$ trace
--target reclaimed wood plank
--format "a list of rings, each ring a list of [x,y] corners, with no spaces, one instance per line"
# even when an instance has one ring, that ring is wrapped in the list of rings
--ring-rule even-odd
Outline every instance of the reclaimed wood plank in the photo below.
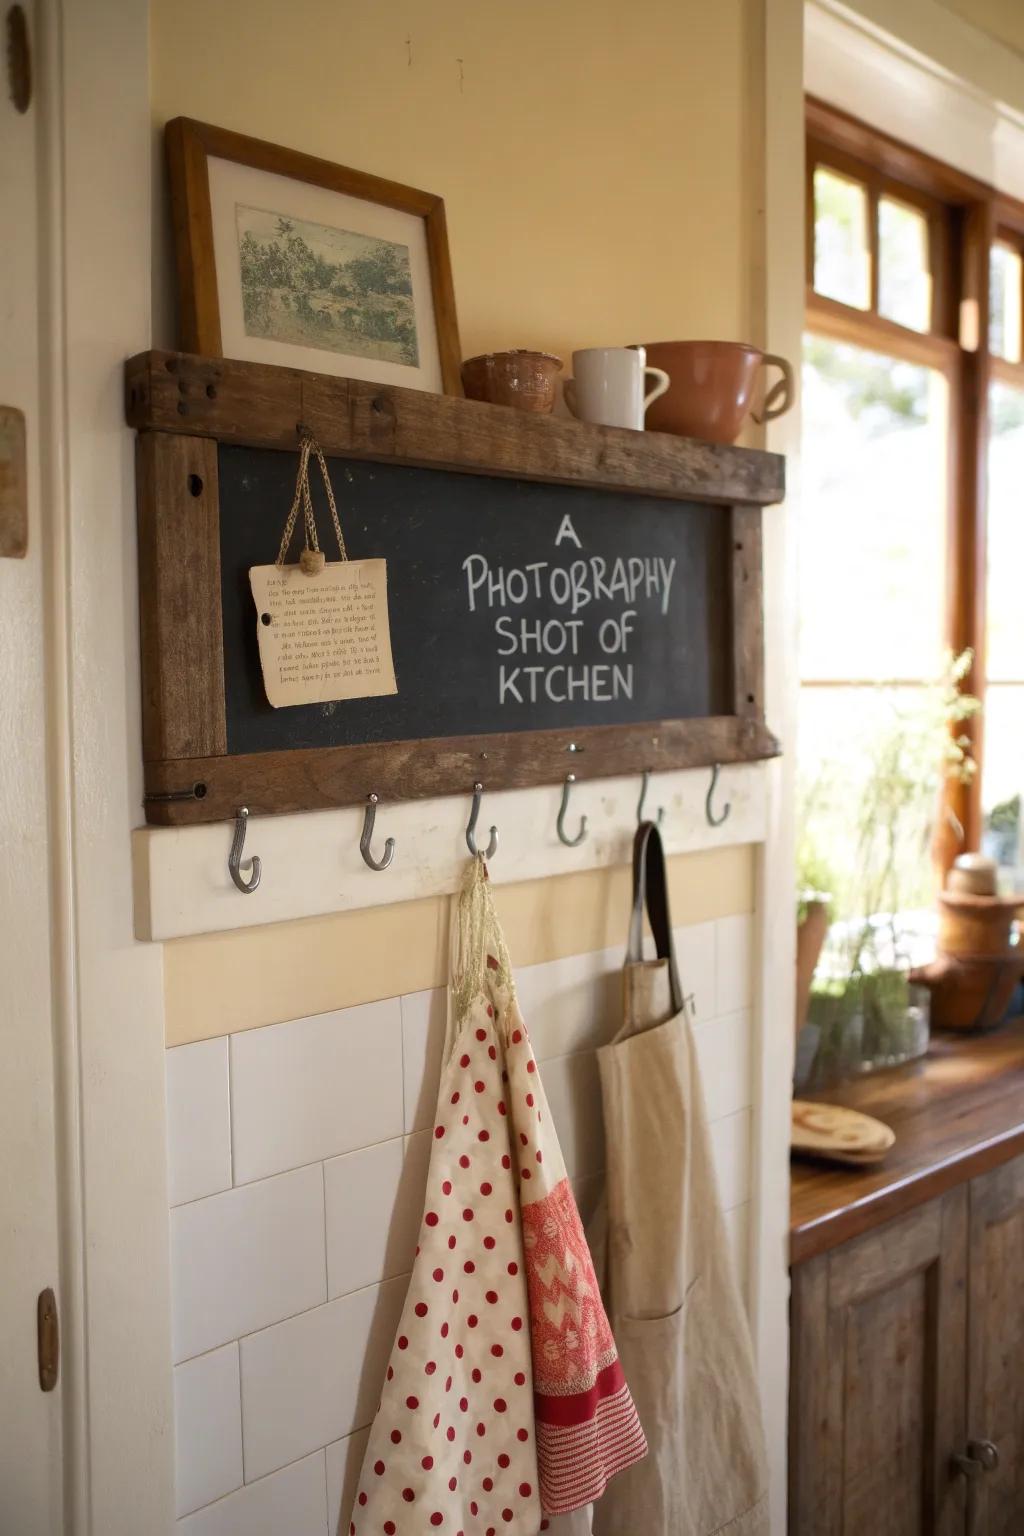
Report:
[[[183,825],[228,818],[244,803],[254,815],[328,808],[363,803],[371,791],[390,801],[471,791],[476,780],[492,791],[560,782],[570,770],[582,782],[590,778],[764,759],[778,754],[779,744],[760,721],[717,716],[711,719],[590,728],[575,732],[560,730],[204,757],[146,763],[147,820],[156,825]],[[182,799],[148,798],[182,794]],[[193,785],[203,786],[198,794],[189,793]]]
[[[739,503],[761,506],[779,502],[784,496],[784,459],[756,450],[708,444],[666,434],[587,425],[571,419],[539,416],[479,402],[252,363],[151,351],[131,359],[126,366],[126,407],[128,423],[137,429],[204,435],[226,443],[295,449],[302,424],[315,431],[326,453],[385,460],[422,467],[491,474],[732,505]]]
[[[146,432],[138,437],[136,462],[139,558],[143,749],[145,759],[205,757],[227,751],[221,611],[217,444],[210,439]]]
[[[738,716],[763,717],[764,702],[761,696],[764,677],[764,623],[762,577],[762,531],[760,510],[747,506],[736,506],[731,512],[733,634],[734,638],[733,671],[734,709]]]
[[[1024,1156],[974,1179],[969,1187],[969,1295],[967,1369],[967,1427],[971,1438],[991,1441],[998,1451],[998,1465],[971,1481],[977,1528],[988,1536],[1017,1536],[1024,1525],[1024,1296],[1020,1280],[1024,1269],[1024,1160]]]
[[[870,1529],[896,1536],[956,1536],[964,1526],[965,1494],[962,1480],[950,1477],[950,1460],[964,1442],[963,1350],[966,1333],[967,1196],[961,1187],[875,1232],[809,1261],[795,1272],[793,1294],[790,1444],[791,1536],[833,1536]]]

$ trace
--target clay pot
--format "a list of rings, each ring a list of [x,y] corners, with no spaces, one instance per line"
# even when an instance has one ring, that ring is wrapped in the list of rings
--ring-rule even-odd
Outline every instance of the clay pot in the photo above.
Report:
[[[562,369],[563,361],[552,353],[516,349],[503,352],[476,356],[463,362],[461,373],[466,398],[507,406],[533,413],[546,414],[551,412],[555,401],[557,375]]]
[[[1020,897],[1006,899],[951,890],[939,893],[939,917],[938,952],[954,956],[1005,956],[1011,952],[1012,929],[1022,902]]]
[[[806,915],[797,928],[796,981],[796,1004],[795,1025],[797,1036],[806,1022],[814,974],[829,927],[829,904],[822,900],[811,900],[806,903]]]
[[[1024,961],[1017,953],[1006,955],[957,956],[942,954],[929,964],[909,971],[910,984],[925,986],[931,994],[930,1021],[932,1029],[969,1031],[990,1028],[1001,1020],[1024,973]]]
[[[666,371],[671,381],[668,391],[648,407],[646,429],[693,437],[717,444],[734,444],[751,409],[758,371],[762,364],[778,366],[783,376],[768,389],[759,421],[775,419],[789,409],[795,398],[793,370],[787,360],[741,343],[717,341],[680,341],[646,343],[647,363]]]

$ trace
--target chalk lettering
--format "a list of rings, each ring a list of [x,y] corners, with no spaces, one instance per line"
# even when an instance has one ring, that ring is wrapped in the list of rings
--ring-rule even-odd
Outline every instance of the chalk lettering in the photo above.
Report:
[[[556,546],[560,545],[565,538],[571,538],[575,543],[578,548],[582,548],[581,542],[574,528],[569,514],[564,514],[556,536],[555,542]]]

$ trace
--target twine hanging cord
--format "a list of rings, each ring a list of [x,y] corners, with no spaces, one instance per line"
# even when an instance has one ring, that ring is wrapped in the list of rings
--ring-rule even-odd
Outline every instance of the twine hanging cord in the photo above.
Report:
[[[309,474],[310,455],[315,454],[319,465],[337,539],[341,561],[347,561],[348,557],[333,491],[324,455],[318,442],[312,434],[303,432],[294,497],[284,529],[276,564],[280,568],[286,561],[301,503],[304,515],[305,531],[305,546],[300,555],[299,565],[305,575],[316,575],[323,571],[327,558],[320,549],[312,501]]]

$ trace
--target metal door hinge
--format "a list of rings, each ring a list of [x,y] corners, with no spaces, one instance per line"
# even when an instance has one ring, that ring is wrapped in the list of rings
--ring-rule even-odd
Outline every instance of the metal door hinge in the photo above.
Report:
[[[37,1330],[39,1379],[41,1391],[48,1392],[54,1389],[58,1381],[60,1349],[58,1312],[56,1298],[52,1288],[47,1288],[39,1294],[37,1305]]]

